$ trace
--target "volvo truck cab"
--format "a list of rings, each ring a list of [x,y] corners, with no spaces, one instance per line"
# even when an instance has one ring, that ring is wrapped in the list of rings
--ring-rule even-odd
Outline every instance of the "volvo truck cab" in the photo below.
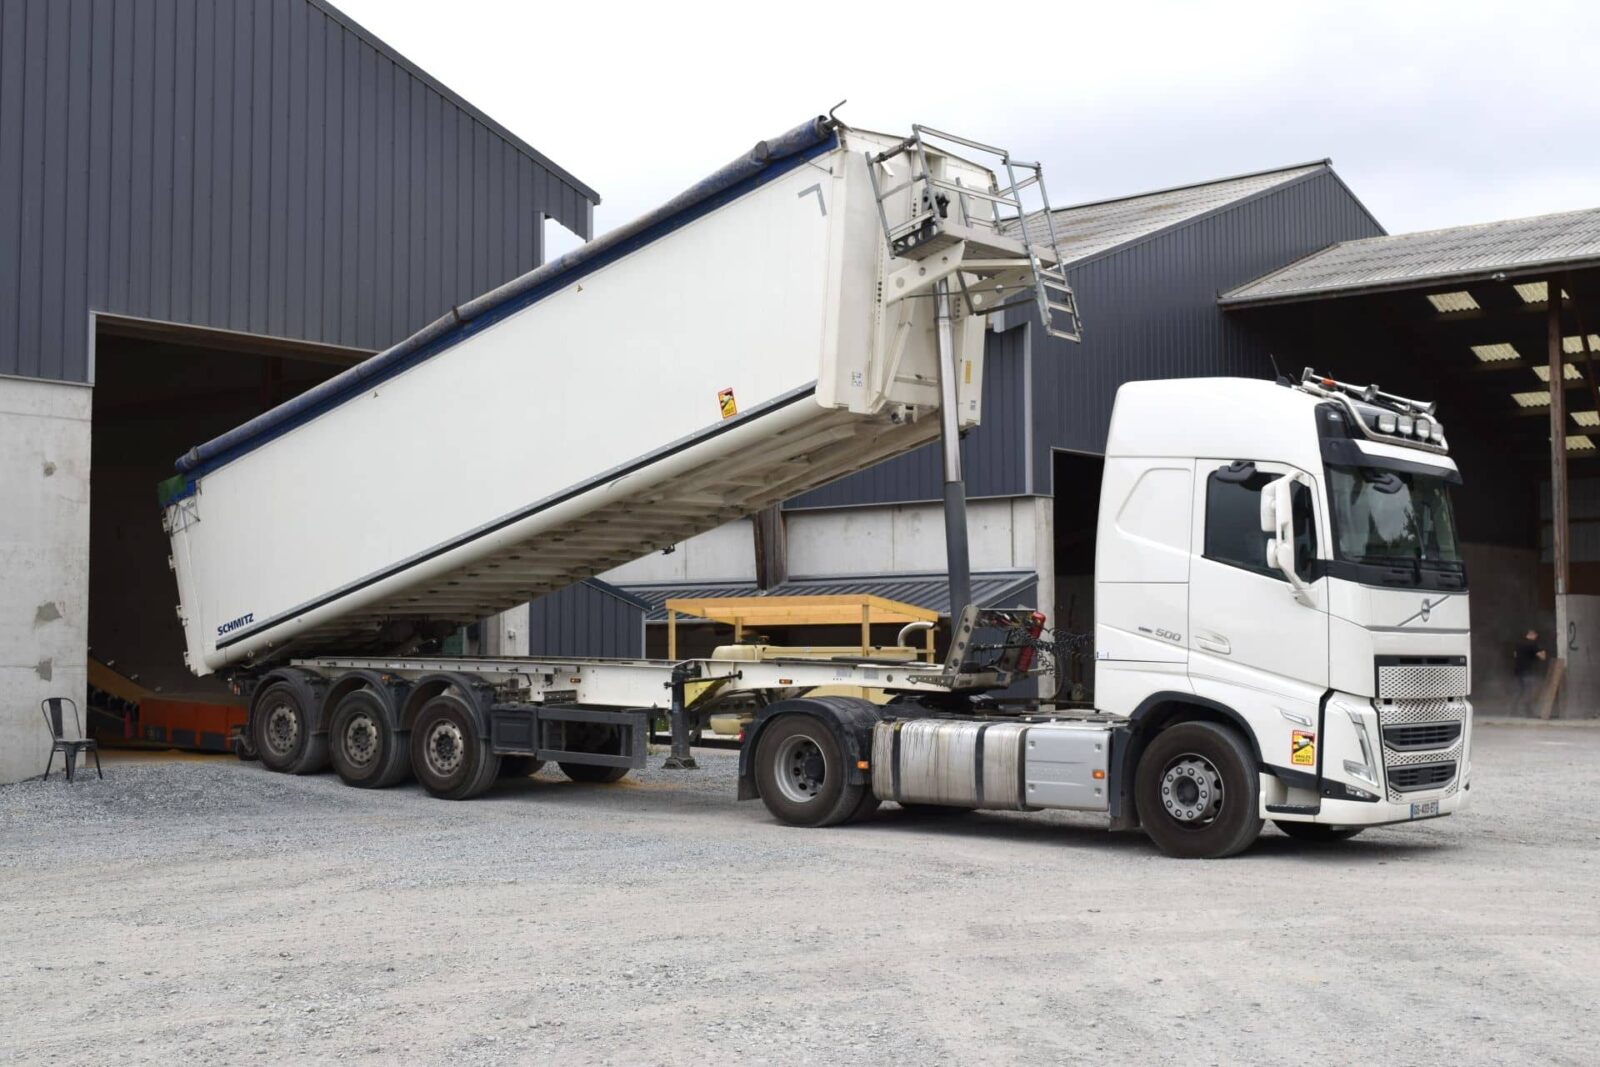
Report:
[[[1467,581],[1451,510],[1449,489],[1461,480],[1432,405],[1307,372],[1299,383],[1220,379],[1137,382],[1121,387],[1110,423],[1096,559],[1096,703],[1100,711],[1128,721],[1119,774],[1138,821],[1169,850],[1211,855],[1243,848],[1267,818],[1302,839],[1347,836],[1366,826],[1434,817],[1460,810],[1470,789],[1469,616]],[[1256,811],[1225,819],[1231,753],[1216,737],[1243,743],[1260,778]],[[1173,742],[1172,726],[1183,726],[1190,741]]]

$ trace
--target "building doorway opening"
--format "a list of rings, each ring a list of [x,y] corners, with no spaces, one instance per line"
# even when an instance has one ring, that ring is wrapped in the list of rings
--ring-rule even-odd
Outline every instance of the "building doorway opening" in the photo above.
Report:
[[[182,630],[175,609],[178,588],[168,564],[170,549],[157,500],[157,484],[173,475],[175,458],[187,450],[310,388],[367,355],[359,351],[101,316],[96,328],[91,442],[89,619],[90,707],[109,704],[112,714],[131,713],[141,696],[227,699],[226,682],[216,677],[196,678],[185,664]]]
[[[1055,606],[1054,615],[1056,629],[1064,638],[1057,695],[1064,700],[1092,701],[1094,696],[1094,655],[1093,646],[1095,594],[1094,576],[1098,510],[1104,464],[1103,456],[1057,450],[1053,452]]]

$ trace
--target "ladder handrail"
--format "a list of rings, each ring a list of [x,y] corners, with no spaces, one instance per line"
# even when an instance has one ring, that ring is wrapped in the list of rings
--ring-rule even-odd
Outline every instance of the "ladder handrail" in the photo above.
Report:
[[[1032,289],[1042,324],[1050,335],[1081,342],[1082,324],[1045,185],[1042,163],[1015,161],[1007,150],[916,123],[910,136],[876,153],[867,150],[868,171],[890,256],[896,258],[928,243],[947,230],[949,198],[941,214],[939,190],[954,195],[961,227],[985,226],[995,237],[1022,246],[1018,265],[1025,267],[1029,285],[1002,287],[1006,290]],[[929,137],[990,155],[995,159],[990,187],[986,190],[935,174],[929,159]],[[898,225],[889,223],[886,202],[890,196],[909,191],[913,197],[909,217]],[[878,180],[878,167],[886,165],[900,155],[908,158],[907,178],[885,188]],[[964,278],[958,276],[957,283],[968,310],[979,315]],[[1037,187],[1040,209],[1031,212],[1026,209],[1023,192]],[[968,198],[990,204],[987,220],[973,215]],[[1045,232],[1037,237],[1030,233],[1030,223],[1042,212]],[[1005,301],[980,313],[987,314],[1015,303]],[[1015,218],[1002,217],[1002,209],[1016,212]],[[947,157],[962,159],[938,145]]]

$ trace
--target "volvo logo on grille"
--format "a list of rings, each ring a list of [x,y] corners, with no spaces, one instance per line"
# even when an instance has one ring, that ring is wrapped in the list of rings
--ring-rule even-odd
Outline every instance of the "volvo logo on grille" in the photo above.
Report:
[[[1404,626],[1418,619],[1424,622],[1428,622],[1432,611],[1451,598],[1449,594],[1430,601],[1426,597],[1422,599],[1420,610],[1399,622],[1397,626]]]

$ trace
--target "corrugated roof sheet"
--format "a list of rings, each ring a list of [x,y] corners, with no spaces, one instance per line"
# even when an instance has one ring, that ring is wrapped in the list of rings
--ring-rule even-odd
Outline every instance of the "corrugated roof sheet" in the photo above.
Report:
[[[1498,274],[1526,274],[1542,268],[1600,261],[1600,207],[1576,211],[1338,243],[1225,294],[1218,301],[1225,306],[1285,302],[1384,289],[1413,288],[1442,282],[1475,280]]]
[[[1065,259],[1074,263],[1180,224],[1270,189],[1327,168],[1330,161],[1321,161],[1063,208],[1053,212],[1057,241]],[[1048,235],[1043,214],[1028,218],[1029,234],[1032,240],[1046,240]]]
[[[690,598],[870,594],[932,610],[948,617],[950,608],[946,574],[940,573],[795,577],[763,593],[753,582],[667,582],[627,584],[620,588],[650,605],[645,619],[651,622],[666,622],[665,602],[670,598]],[[1016,599],[1037,581],[1032,570],[1008,570],[972,573],[972,601],[986,607],[1016,607]]]

